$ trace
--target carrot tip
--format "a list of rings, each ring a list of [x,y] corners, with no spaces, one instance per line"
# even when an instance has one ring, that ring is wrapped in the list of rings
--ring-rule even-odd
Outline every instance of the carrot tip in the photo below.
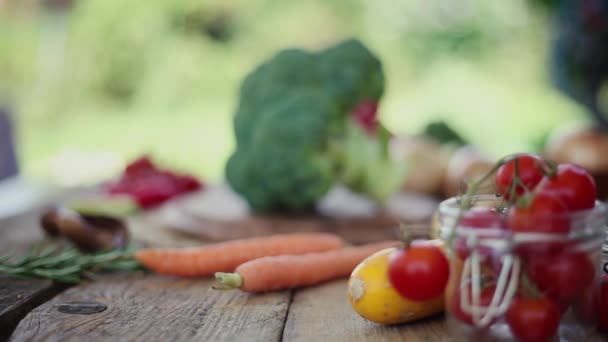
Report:
[[[215,285],[212,287],[213,289],[224,290],[240,288],[243,284],[243,280],[240,274],[236,273],[232,273],[216,272],[215,277],[219,285]]]

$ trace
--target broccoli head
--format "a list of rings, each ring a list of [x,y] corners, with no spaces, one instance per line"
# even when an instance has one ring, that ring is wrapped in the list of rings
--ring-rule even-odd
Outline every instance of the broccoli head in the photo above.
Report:
[[[337,182],[342,182],[365,193],[370,184],[362,185],[362,174],[369,173],[369,167],[365,167],[366,161],[353,159],[352,145],[361,144],[377,155],[386,156],[382,150],[380,140],[358,123],[357,117],[371,117],[375,123],[375,110],[384,90],[384,77],[380,61],[357,40],[351,39],[319,52],[313,53],[298,49],[283,50],[251,72],[241,84],[238,105],[234,119],[234,130],[236,138],[236,149],[226,164],[226,179],[233,189],[245,197],[255,211],[303,211],[313,209],[317,201]],[[360,108],[367,110],[365,115],[355,115]],[[375,105],[360,107],[362,103]],[[352,135],[353,130],[362,134]]]

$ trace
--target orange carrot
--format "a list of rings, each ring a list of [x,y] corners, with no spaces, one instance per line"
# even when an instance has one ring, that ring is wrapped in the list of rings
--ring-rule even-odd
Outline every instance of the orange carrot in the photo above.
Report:
[[[238,288],[247,292],[265,292],[274,290],[294,288],[312,285],[337,278],[349,276],[357,265],[370,255],[380,250],[398,245],[400,241],[386,241],[359,246],[324,252],[301,255],[285,255],[264,257],[247,262],[237,267],[235,273],[226,273],[218,272],[215,276],[220,285],[215,288],[224,289]]]
[[[327,233],[293,233],[263,237],[235,240],[206,246],[186,248],[148,248],[137,251],[134,256],[138,261],[150,269],[158,273],[186,277],[208,276],[218,272],[232,272],[239,264],[261,257],[288,254],[299,254],[325,251],[338,249],[343,246],[343,240],[336,235]]]

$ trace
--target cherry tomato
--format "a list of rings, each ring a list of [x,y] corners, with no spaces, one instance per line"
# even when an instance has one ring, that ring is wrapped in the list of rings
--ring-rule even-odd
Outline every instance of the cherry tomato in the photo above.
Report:
[[[547,293],[548,296],[560,302],[569,302],[591,283],[595,276],[595,268],[589,257],[584,253],[579,252],[575,253],[568,253],[542,258],[530,258],[528,266],[528,270],[530,278],[536,285],[540,291]]]
[[[549,341],[557,333],[560,320],[560,309],[558,305],[550,299],[546,297],[532,299],[530,298],[514,298],[510,306],[505,315],[505,319],[509,326],[513,335],[517,338],[518,341],[527,342]]]
[[[468,325],[473,325],[473,319],[471,314],[464,311],[461,305],[462,291],[461,289],[458,289],[452,298],[452,302],[450,305],[452,315],[460,321]],[[496,287],[493,285],[483,288],[480,294],[479,306],[489,306],[494,295]],[[472,290],[469,285],[468,291],[469,303],[472,303]]]
[[[576,297],[572,305],[573,311],[577,319],[581,322],[594,325],[597,324],[598,316],[599,287],[594,280],[593,282],[584,288]]]
[[[600,331],[604,332],[608,332],[608,275],[604,275],[601,279],[600,284],[598,309],[599,307],[599,322],[598,327]]]
[[[390,258],[389,263],[388,275],[392,285],[401,295],[411,300],[418,301],[426,301],[440,296],[444,291],[448,281],[449,275],[449,264],[446,257],[440,248],[435,245],[418,243],[406,249],[401,249],[393,253]]]
[[[462,227],[477,229],[489,229],[496,228],[500,229],[504,228],[503,217],[495,208],[483,207],[474,207],[464,213],[459,225]],[[455,249],[459,257],[463,260],[469,256],[471,251],[467,245],[467,238],[463,236],[455,240]],[[491,248],[482,246],[480,249],[482,256],[488,256],[492,255],[493,249]]]
[[[510,194],[514,176],[515,176],[515,165],[517,160],[518,174],[519,178],[528,190],[532,191],[542,179],[544,175],[543,169],[541,166],[544,162],[541,157],[531,154],[522,154],[507,162],[498,169],[496,175],[496,187],[499,193],[508,200],[510,199]],[[515,189],[516,198],[525,193],[525,188],[518,184]]]
[[[544,177],[538,187],[544,191],[550,191],[555,192],[559,196],[570,211],[589,209],[594,207],[597,194],[596,184],[592,176],[586,170],[579,166],[574,164],[560,164],[557,168],[557,174],[553,177]]]
[[[460,226],[474,228],[504,228],[503,221],[501,214],[494,208],[486,207],[473,207],[464,213],[462,217],[460,222]]]
[[[499,213],[496,209],[487,207],[473,207],[464,213],[460,221],[460,226],[469,229],[502,229],[505,227],[503,215]],[[467,245],[467,236],[463,236],[456,239],[454,242],[456,253],[460,259],[464,260],[471,254],[471,250]],[[478,249],[485,260],[488,257],[494,257],[495,253],[493,248],[484,246],[479,246]]]
[[[509,210],[507,217],[507,223],[511,230],[516,233],[568,233],[570,229],[570,220],[568,216],[568,209],[562,200],[554,193],[542,191],[533,195],[530,203],[526,206],[512,206]]]

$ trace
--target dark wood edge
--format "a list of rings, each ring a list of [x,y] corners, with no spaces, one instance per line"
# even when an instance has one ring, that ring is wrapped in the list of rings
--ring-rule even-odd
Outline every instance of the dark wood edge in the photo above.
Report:
[[[20,302],[15,304],[0,315],[0,342],[3,342],[8,340],[19,323],[29,312],[48,301],[69,287],[68,285],[56,283],[52,283],[50,286],[44,287],[37,291],[32,295]]]

